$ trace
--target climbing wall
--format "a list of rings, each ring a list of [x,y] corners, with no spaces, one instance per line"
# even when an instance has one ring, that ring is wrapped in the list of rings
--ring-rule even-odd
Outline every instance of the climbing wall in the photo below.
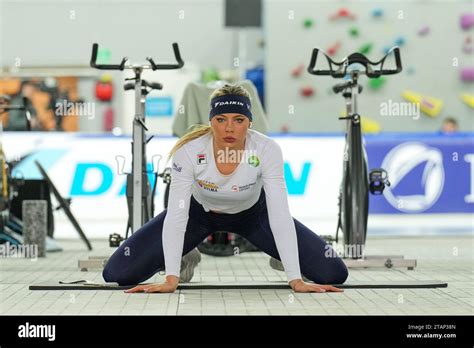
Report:
[[[266,70],[266,100],[272,132],[286,131],[295,132],[337,132],[344,129],[344,123],[336,119],[344,110],[344,102],[342,97],[333,93],[330,87],[341,81],[324,76],[309,75],[306,71],[313,47],[318,47],[329,53],[334,60],[340,60],[352,52],[362,52],[373,61],[379,60],[391,46],[398,45],[401,50],[403,73],[373,81],[363,77],[360,81],[364,89],[359,101],[359,113],[363,116],[365,132],[394,131],[439,131],[443,119],[449,116],[458,119],[461,130],[474,131],[474,15],[471,1],[393,1],[389,2],[375,1],[265,1]],[[318,63],[318,67],[327,67]]]

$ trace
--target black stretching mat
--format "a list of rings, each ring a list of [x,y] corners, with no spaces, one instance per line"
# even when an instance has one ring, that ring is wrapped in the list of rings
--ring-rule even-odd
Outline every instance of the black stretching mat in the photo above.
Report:
[[[228,282],[224,283],[183,283],[178,285],[178,290],[219,290],[258,289],[291,289],[287,282],[250,282],[246,283],[238,282],[232,283]],[[442,288],[447,287],[447,283],[436,281],[396,281],[392,282],[348,282],[344,284],[332,284],[336,287],[343,289],[378,289],[423,288]],[[46,283],[35,284],[29,286],[29,290],[126,290],[134,287],[137,285],[119,285],[115,283],[95,283],[83,280],[70,282]],[[142,285],[148,284],[144,282]]]

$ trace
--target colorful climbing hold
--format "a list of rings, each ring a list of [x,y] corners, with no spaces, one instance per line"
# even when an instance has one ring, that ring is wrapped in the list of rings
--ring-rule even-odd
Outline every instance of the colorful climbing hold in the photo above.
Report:
[[[423,36],[427,35],[430,31],[430,27],[426,25],[422,26],[418,31],[418,34],[419,36]]]
[[[111,74],[108,74],[106,73],[101,76],[100,81],[103,83],[111,83],[113,79]]]
[[[313,87],[311,86],[305,86],[300,89],[300,94],[305,97],[310,97],[314,95],[315,91]]]
[[[304,28],[308,29],[312,27],[313,27],[314,23],[314,20],[310,18],[306,18],[305,20],[304,18],[303,24]]]
[[[202,74],[201,79],[204,83],[208,83],[214,81],[220,80],[221,79],[219,75],[219,73],[217,69],[213,67],[209,67],[211,68],[204,69],[201,74]]]
[[[337,53],[337,52],[341,46],[341,42],[339,41],[336,42],[336,43],[329,47],[326,51],[328,54],[328,55],[332,56]]]
[[[474,67],[464,67],[466,68],[462,68],[460,74],[461,80],[465,82],[473,82],[474,80]]]
[[[364,55],[369,54],[373,46],[373,44],[371,43],[367,43],[363,45],[359,48],[359,53],[364,54]]]
[[[474,95],[469,95],[471,94],[463,93],[465,94],[461,94],[461,98],[463,102],[467,105],[472,108],[474,108]]]
[[[427,115],[431,117],[435,117],[439,114],[441,110],[444,102],[440,99],[429,96],[424,95],[408,90],[402,91],[402,96],[407,100],[413,103],[419,104],[420,110]]]
[[[394,41],[392,46],[384,46],[383,49],[384,54],[386,54],[391,50],[393,46],[397,46],[401,47],[401,46],[405,45],[406,41],[405,37],[403,36],[398,36]]]
[[[348,9],[344,8],[340,8],[338,12],[338,16],[342,17],[346,17],[349,16],[350,13]]]
[[[358,37],[359,35],[359,30],[355,27],[351,27],[349,30],[349,35],[352,37]]]
[[[292,77],[296,77],[294,78],[301,76],[303,72],[305,67],[304,64],[301,64],[294,68],[291,73]]]
[[[463,47],[462,48],[464,53],[470,54],[473,53],[474,49],[474,47],[470,36],[467,36],[464,41],[463,43]]]
[[[460,16],[460,25],[463,30],[466,30],[474,26],[474,13],[466,13]]]
[[[401,36],[397,37],[394,41],[394,43],[395,45],[400,47],[404,45],[406,41],[405,37],[404,36]]]
[[[337,12],[330,16],[330,20],[335,20],[345,18],[353,20],[357,19],[356,18],[355,14],[351,13],[347,8],[340,8]]]
[[[380,123],[379,123],[373,119],[370,118],[362,115],[361,118],[361,129],[362,133],[369,134],[376,134],[380,132],[381,131],[381,127]]]
[[[381,76],[381,77],[369,79],[368,85],[370,89],[374,90],[378,90],[379,89],[384,85],[386,81],[385,77]]]
[[[383,10],[380,8],[374,8],[372,11],[372,17],[377,18],[381,18],[383,15]]]

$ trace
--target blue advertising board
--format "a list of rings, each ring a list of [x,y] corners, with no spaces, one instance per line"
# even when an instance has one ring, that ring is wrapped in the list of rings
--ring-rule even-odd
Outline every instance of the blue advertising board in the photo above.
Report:
[[[386,214],[395,213],[474,213],[474,139],[471,135],[459,136],[436,135],[424,136],[406,134],[402,136],[372,136],[366,137],[366,146],[369,164],[369,169],[380,167],[384,168],[388,173],[391,186],[385,189],[383,196],[370,196],[370,213],[382,213]]]

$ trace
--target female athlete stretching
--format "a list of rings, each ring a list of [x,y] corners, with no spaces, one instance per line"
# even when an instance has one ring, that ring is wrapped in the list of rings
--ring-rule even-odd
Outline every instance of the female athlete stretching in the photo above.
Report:
[[[234,232],[241,235],[270,256],[282,261],[290,286],[296,292],[343,291],[327,284],[343,284],[348,275],[347,267],[332,249],[317,235],[290,215],[287,197],[282,152],[278,144],[266,135],[250,129],[252,117],[249,93],[240,86],[226,85],[212,93],[209,126],[203,126],[187,134],[179,140],[171,151],[172,161],[172,177],[170,189],[168,208],[147,223],[124,242],[110,258],[103,272],[104,279],[108,282],[116,282],[122,285],[136,284],[146,280],[164,268],[167,280],[160,284],[139,285],[126,292],[174,292],[180,281],[189,281],[200,258],[199,252],[193,249],[213,232],[221,230]],[[314,283],[303,282],[301,273]]]

